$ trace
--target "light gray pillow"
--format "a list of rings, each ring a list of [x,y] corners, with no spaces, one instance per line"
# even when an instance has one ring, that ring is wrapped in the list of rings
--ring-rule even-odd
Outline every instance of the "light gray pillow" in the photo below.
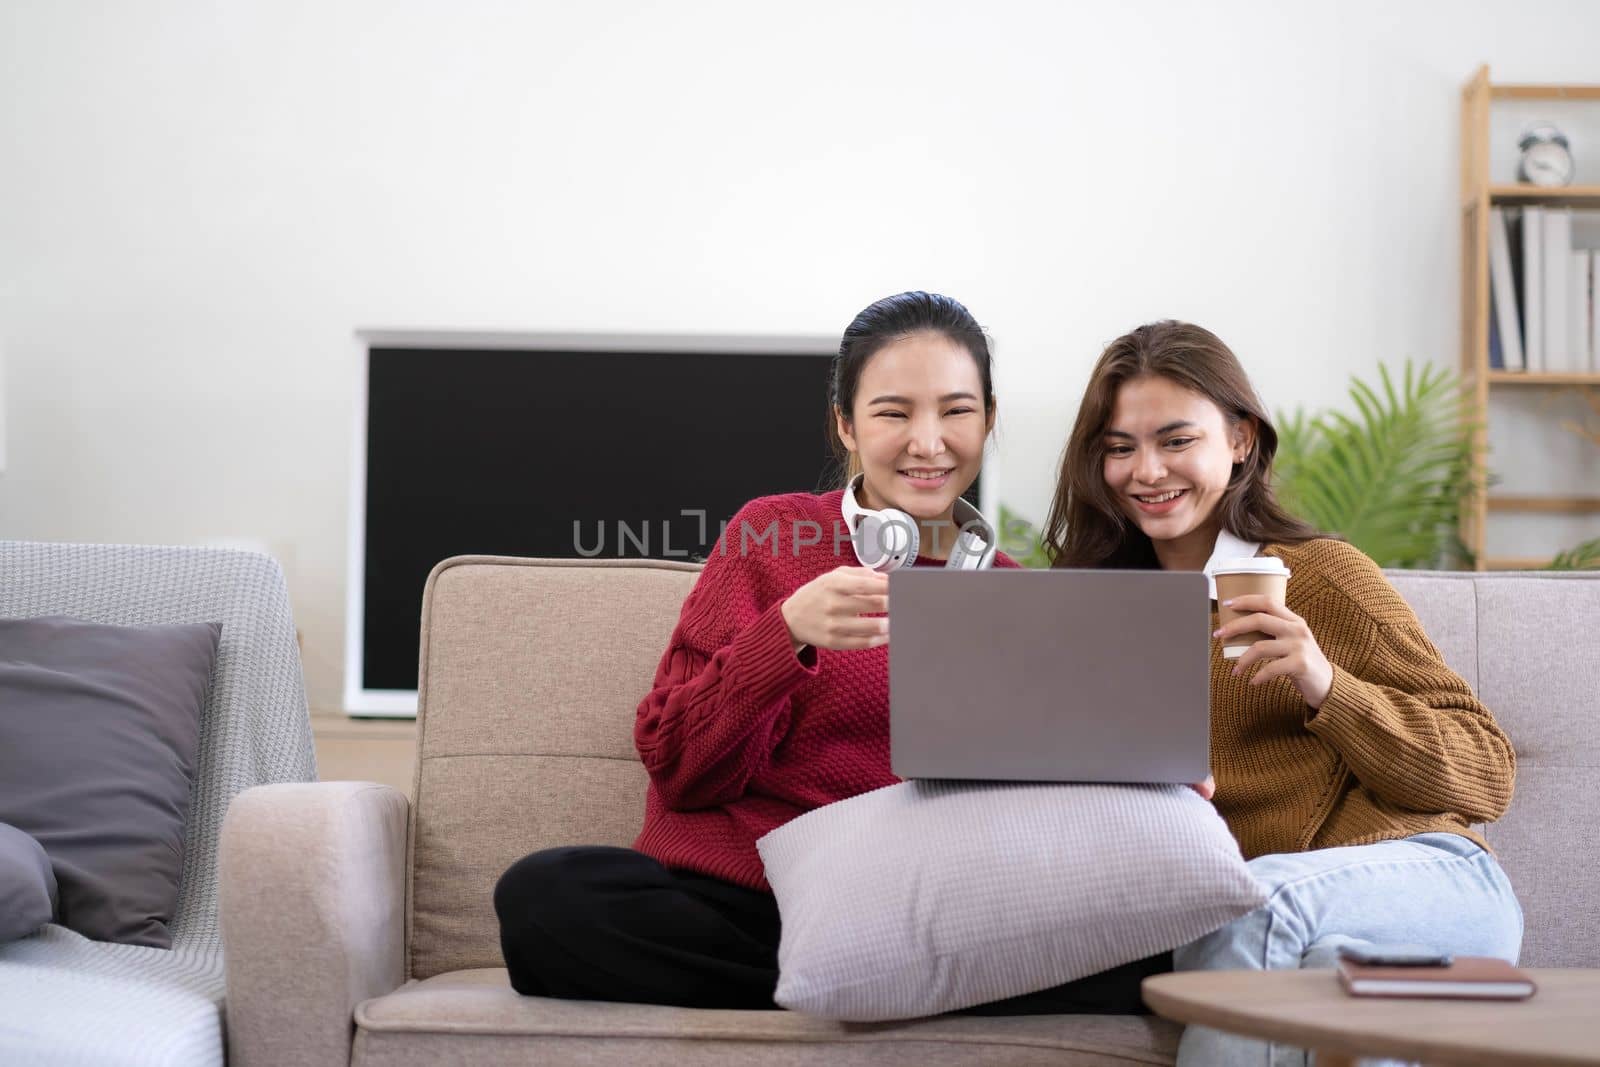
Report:
[[[44,848],[29,835],[8,824],[0,823],[0,944],[30,934],[52,919],[56,906],[57,886]]]
[[[1040,990],[1167,950],[1195,939],[1260,906],[1266,900],[1217,810],[1187,787],[915,781],[897,784],[814,810],[763,836],[757,844],[782,918],[776,1002],[787,1008],[838,1020],[877,1021],[927,1016]]]
[[[26,832],[45,848],[59,886],[57,922],[94,940],[168,948],[179,894],[185,833],[203,709],[209,690],[222,624],[116,626],[58,617],[0,619],[0,820]]]

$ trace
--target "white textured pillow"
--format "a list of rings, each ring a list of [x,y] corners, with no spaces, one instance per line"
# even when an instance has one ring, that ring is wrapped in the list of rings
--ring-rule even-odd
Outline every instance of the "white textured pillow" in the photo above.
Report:
[[[812,811],[763,836],[757,844],[782,917],[777,1002],[787,1008],[834,1019],[874,1022],[931,1015],[1041,990],[1166,950],[1200,937],[1265,903],[1265,895],[1246,867],[1236,843],[1215,809],[1188,787],[915,781],[893,785]]]

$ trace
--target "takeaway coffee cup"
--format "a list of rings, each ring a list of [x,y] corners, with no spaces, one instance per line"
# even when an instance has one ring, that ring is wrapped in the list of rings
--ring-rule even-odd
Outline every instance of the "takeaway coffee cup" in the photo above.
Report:
[[[1249,594],[1265,594],[1278,604],[1284,603],[1290,570],[1276,557],[1248,557],[1220,561],[1206,570],[1215,582],[1220,626],[1247,614],[1222,605],[1224,601]],[[1254,642],[1270,636],[1258,630],[1234,635],[1226,639],[1221,654],[1226,659],[1238,659]]]

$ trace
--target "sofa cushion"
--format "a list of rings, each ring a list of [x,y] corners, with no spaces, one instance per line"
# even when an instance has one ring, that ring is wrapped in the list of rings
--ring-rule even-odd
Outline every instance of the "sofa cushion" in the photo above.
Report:
[[[631,845],[641,825],[648,779],[631,740],[635,714],[699,568],[690,564],[643,560],[539,560],[459,556],[435,567],[424,597],[418,732],[419,764],[411,830],[412,880],[408,903],[408,974],[415,977],[503,964],[491,894],[497,879],[514,862],[534,850],[573,844]]]
[[[167,948],[173,943],[169,926],[178,905],[185,833],[200,727],[221,631],[220,623],[143,626],[110,625],[60,617],[0,620],[0,819],[32,835],[48,854],[59,885],[59,923],[94,940]]]
[[[1569,573],[1497,575],[1477,580],[1479,684],[1478,694],[1513,742],[1517,753],[1516,792],[1507,814],[1487,828],[1487,838],[1511,881],[1524,910],[1525,929],[1520,963],[1540,967],[1600,967],[1600,866],[1588,858],[1594,853],[1593,834],[1582,815],[1589,809],[1600,768],[1600,656],[1600,575]]]
[[[886,787],[814,810],[765,835],[758,844],[782,919],[776,1001],[785,1007],[836,1019],[867,1021],[927,1016],[1040,990],[1177,947],[1258,907],[1266,900],[1217,810],[1187,787],[912,781]]]
[[[0,944],[28,934],[51,920],[54,914],[57,898],[57,885],[47,856],[42,846],[28,834],[8,824],[0,823]]]
[[[524,997],[511,990],[504,969],[479,969],[445,973],[359,1005],[353,1067],[422,1067],[447,1062],[464,1067],[522,1062],[639,1063],[696,1065],[758,1063],[780,1065],[928,1067],[938,1064],[1054,1065],[1171,1064],[1180,1032],[1179,1026],[1150,1016],[943,1017],[906,1023],[861,1025],[832,1022],[790,1012],[711,1010]]]
[[[219,949],[190,944],[167,949],[92,941],[53,923],[29,936],[0,945],[0,1064],[34,1067],[199,1067],[223,1065],[223,962]]]

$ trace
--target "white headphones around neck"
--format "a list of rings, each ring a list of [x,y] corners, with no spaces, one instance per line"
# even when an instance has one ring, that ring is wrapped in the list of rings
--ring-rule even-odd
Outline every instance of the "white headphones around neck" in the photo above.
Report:
[[[871,510],[858,505],[856,493],[865,475],[858,475],[846,486],[842,500],[842,512],[851,534],[851,541],[858,561],[866,567],[884,574],[911,565],[917,558],[920,538],[918,521],[906,513],[896,509]],[[998,539],[982,514],[966,500],[957,498],[952,516],[958,531],[945,565],[947,569],[976,570],[992,566]]]

